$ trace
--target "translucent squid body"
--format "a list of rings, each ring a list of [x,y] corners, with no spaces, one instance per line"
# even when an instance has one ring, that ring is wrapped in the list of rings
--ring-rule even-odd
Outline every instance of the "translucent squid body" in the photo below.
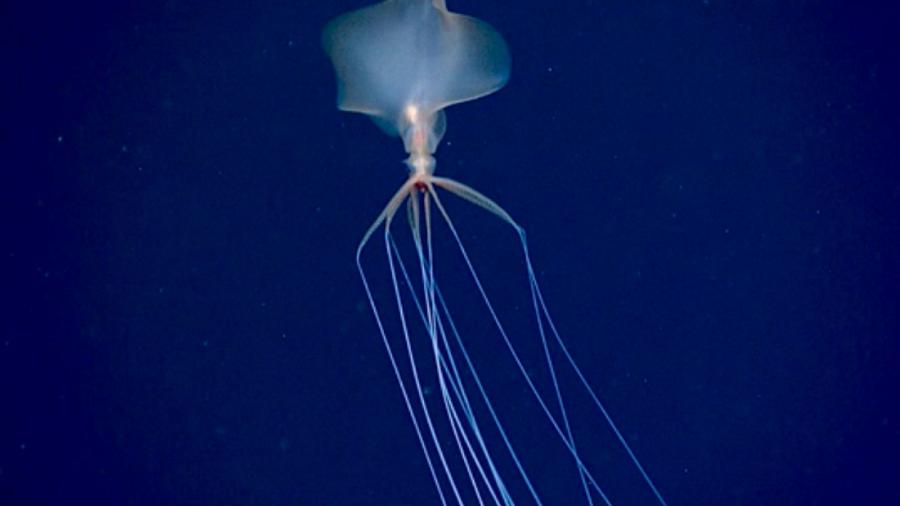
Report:
[[[470,280],[490,316],[484,327],[495,329],[554,433],[540,444],[560,443],[569,457],[555,467],[571,469],[581,483],[585,504],[613,504],[579,449],[556,369],[568,366],[597,408],[600,420],[609,427],[659,504],[666,503],[569,353],[550,316],[530,260],[524,230],[503,208],[481,193],[457,181],[436,176],[434,154],[446,128],[444,108],[491,94],[507,84],[511,61],[507,45],[495,29],[481,20],[447,11],[444,0],[390,0],[336,17],[324,30],[323,43],[337,73],[339,109],[368,115],[386,132],[403,138],[410,174],[362,237],[355,256],[363,284],[441,504],[479,504],[554,503],[541,495],[541,486],[517,454],[517,443],[508,436],[507,424],[522,420],[503,420],[495,408],[490,387],[485,385],[466,346],[466,337],[459,331],[439,285],[433,242],[433,221],[443,221],[465,266],[463,276]],[[516,344],[497,312],[454,224],[439,196],[439,190],[461,197],[511,226],[520,238],[537,337],[541,342],[553,387],[549,395],[538,388],[518,354]],[[378,302],[361,257],[377,230],[382,229],[392,292],[388,314]],[[404,203],[416,261],[405,263],[392,230],[393,220]],[[384,320],[394,314],[399,324],[393,332]],[[429,395],[425,384],[437,384],[436,396]],[[423,347],[430,363],[422,364]],[[514,497],[515,490],[525,491],[522,497]]]

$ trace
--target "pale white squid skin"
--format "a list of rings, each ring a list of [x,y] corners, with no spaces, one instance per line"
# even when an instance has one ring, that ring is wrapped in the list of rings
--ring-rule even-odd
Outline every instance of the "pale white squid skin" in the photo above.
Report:
[[[466,273],[493,319],[485,325],[496,329],[527,385],[572,460],[562,463],[577,472],[586,504],[593,504],[598,498],[608,505],[612,503],[580,455],[554,368],[571,368],[660,504],[666,503],[566,348],[550,316],[530,260],[524,229],[499,205],[475,189],[451,179],[435,176],[435,152],[447,126],[443,108],[490,94],[504,86],[509,77],[510,59],[505,41],[490,25],[474,18],[449,12],[443,0],[390,0],[339,16],[325,27],[322,43],[334,63],[338,84],[338,108],[368,115],[388,134],[402,136],[410,174],[364,234],[357,248],[356,260],[365,291],[442,505],[466,503],[465,498],[477,498],[478,504],[512,505],[516,502],[506,486],[507,480],[521,479],[529,493],[527,502],[543,503],[504,428],[469,357],[436,281],[432,244],[432,219],[444,221],[466,266]],[[520,241],[535,317],[555,395],[542,394],[534,385],[481,282],[457,230],[436,190],[441,189],[480,207],[514,228]],[[388,335],[361,258],[374,233],[382,227],[394,305],[402,330],[402,336]],[[412,348],[426,345],[411,338],[411,327],[423,324],[439,388],[438,400],[427,399]],[[392,235],[391,226],[399,207],[405,203],[417,262],[408,271]],[[486,443],[481,429],[490,424],[501,435],[503,452]],[[517,472],[503,476],[495,462],[501,453]],[[439,433],[433,419],[440,412],[450,433]],[[406,369],[399,366],[395,350],[407,356]],[[556,347],[566,359],[552,359],[549,348]],[[479,387],[474,389],[460,379],[464,374]],[[403,307],[415,307],[418,314],[407,315]],[[475,414],[474,399],[483,407]]]

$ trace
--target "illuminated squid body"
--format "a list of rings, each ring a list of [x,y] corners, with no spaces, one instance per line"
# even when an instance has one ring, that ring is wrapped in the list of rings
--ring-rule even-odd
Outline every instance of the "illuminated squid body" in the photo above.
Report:
[[[526,490],[531,502],[542,504],[541,491],[521,461],[468,353],[436,281],[432,243],[432,213],[446,223],[471,278],[493,321],[487,325],[495,327],[527,384],[571,458],[571,468],[577,473],[587,505],[599,498],[607,504],[612,503],[579,453],[549,348],[557,345],[565,358],[562,362],[573,370],[658,501],[666,504],[570,355],[551,319],[530,262],[524,231],[503,208],[479,192],[454,180],[436,176],[434,154],[445,130],[445,107],[488,95],[507,84],[511,63],[506,42],[492,26],[475,18],[449,12],[443,0],[390,0],[337,17],[324,29],[323,44],[335,67],[338,85],[338,108],[368,115],[386,132],[403,138],[410,175],[363,236],[356,253],[357,265],[373,312],[441,503],[515,504],[508,480],[520,480],[517,490]],[[493,307],[455,227],[437,192],[438,188],[454,194],[486,210],[514,228],[521,241],[536,322],[554,388],[551,395],[541,393],[527,373],[513,343]],[[389,335],[361,259],[365,247],[378,229],[383,228],[394,310],[398,314],[402,336]],[[407,269],[391,231],[392,220],[404,202],[416,258],[415,268]],[[437,399],[427,399],[416,357],[415,346],[428,346],[438,391]],[[499,444],[487,442],[483,426],[492,423],[501,436]],[[424,343],[411,338],[412,326],[422,325],[429,339]],[[409,358],[403,367],[397,359],[397,348]],[[498,464],[498,447],[502,448],[507,464]]]

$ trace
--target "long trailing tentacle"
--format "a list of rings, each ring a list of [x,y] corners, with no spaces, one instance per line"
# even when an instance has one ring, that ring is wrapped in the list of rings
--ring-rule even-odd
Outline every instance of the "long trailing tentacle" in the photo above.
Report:
[[[651,478],[624,437],[605,406],[600,400],[569,351],[550,315],[532,265],[525,231],[499,204],[476,190],[462,183],[448,178],[432,177],[433,184],[490,212],[513,227],[519,236],[528,274],[534,306],[537,313],[542,340],[546,347],[546,336],[543,322],[546,321],[552,335],[566,358],[566,361],[573,370],[619,442],[659,503],[665,506],[667,503],[656,485]],[[556,390],[557,399],[562,409],[563,427],[559,426],[558,422],[543,403],[542,398],[538,399],[556,429],[575,459],[583,480],[587,480],[598,492],[608,505],[609,500],[594,480],[578,455],[561,396],[555,381],[555,373],[551,365],[551,372]],[[486,297],[455,229],[445,214],[452,233],[462,252],[482,295]],[[535,395],[539,396],[527,374],[522,371],[526,379]],[[436,205],[441,212],[445,212],[436,194],[434,198]],[[492,308],[488,307],[498,324]]]
[[[575,461],[589,505],[594,503],[587,488],[594,489],[608,506],[612,503],[589,471],[579,454],[548,346],[548,336],[560,347],[567,364],[571,367],[660,504],[665,506],[666,502],[636,456],[568,350],[550,315],[531,262],[525,231],[501,206],[475,189],[452,179],[420,175],[409,178],[392,197],[361,239],[356,254],[357,266],[388,355],[442,504],[446,506],[451,497],[460,505],[463,501],[431,419],[413,356],[411,338],[404,312],[395,260],[400,261],[400,269],[430,338],[444,405],[453,435],[479,503],[483,503],[476,480],[485,484],[494,503],[513,504],[485,447],[455,365],[450,368],[447,359],[453,360],[444,325],[452,320],[439,292],[435,278],[431,233],[430,204],[434,205],[441,217],[446,222],[495,323],[530,389]],[[512,227],[518,234],[526,265],[533,306],[559,413],[555,416],[527,373],[488,298],[457,231],[439,198],[435,188],[443,189],[491,213]],[[403,335],[413,378],[410,385],[405,380],[395,357],[361,262],[362,252],[377,229],[384,225],[385,244],[395,301],[403,329]],[[422,284],[422,298],[416,296],[390,231],[392,221],[404,200],[407,204],[406,214],[412,233]],[[451,494],[448,498],[438,475],[439,466],[444,471]],[[478,453],[483,457],[495,481],[490,485]],[[474,448],[468,437],[465,424],[472,430],[478,444]],[[540,503],[523,469],[519,467],[535,500]],[[419,208],[417,192],[423,190],[424,208]],[[461,408],[468,423],[464,423],[457,408]],[[436,452],[437,462],[433,461],[429,446]],[[415,397],[422,412],[418,415],[414,402]],[[425,417],[425,427],[419,424],[419,415]],[[517,466],[522,466],[512,453]],[[420,229],[425,224],[425,235]],[[488,404],[492,416],[496,416]],[[479,446],[484,453],[475,450]]]
[[[493,320],[495,327],[499,332],[516,365],[529,388],[544,413],[574,459],[579,472],[597,492],[608,506],[612,505],[603,489],[592,475],[579,455],[573,440],[566,433],[563,427],[554,415],[526,370],[512,341],[506,331],[485,289],[454,225],[438,196],[434,193],[435,204],[448,226],[472,278]],[[514,227],[524,239],[524,231],[503,208],[476,190],[461,183],[441,177],[435,185],[474,203],[496,215]]]
[[[361,254],[374,232],[380,226],[384,223],[386,247],[392,242],[390,234],[390,224],[398,208],[409,195],[413,187],[413,181],[407,181],[394,195],[364,235],[358,246],[356,254],[356,264],[366,295],[399,387],[418,439],[421,448],[424,454],[430,474],[439,496],[442,506],[447,506],[447,501],[423,433],[396,358],[394,354],[364,269],[361,260]],[[396,293],[398,289],[396,274],[391,263],[392,282]],[[388,260],[391,261],[392,253],[388,250]],[[421,395],[420,387],[417,393]],[[402,306],[398,309],[402,312]]]

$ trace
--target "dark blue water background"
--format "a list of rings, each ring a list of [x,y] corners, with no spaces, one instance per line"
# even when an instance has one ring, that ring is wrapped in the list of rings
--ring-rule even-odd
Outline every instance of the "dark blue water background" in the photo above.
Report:
[[[353,254],[361,234],[405,176],[400,141],[383,136],[366,118],[336,111],[333,73],[319,43],[326,20],[362,4],[350,1],[6,2],[2,7],[2,238],[3,292],[0,351],[0,504],[420,505],[437,503],[356,275]],[[507,38],[514,61],[510,84],[492,97],[449,109],[447,134],[438,153],[438,171],[474,185],[504,205],[528,230],[535,262],[558,325],[670,504],[900,504],[900,409],[897,404],[899,279],[897,8],[875,2],[564,1],[482,2],[460,0],[450,8],[489,20]],[[506,261],[490,251],[514,251],[514,237],[459,207],[488,275],[505,273]],[[641,484],[611,485],[616,504],[649,504]],[[549,504],[572,504],[561,494],[546,498]]]

